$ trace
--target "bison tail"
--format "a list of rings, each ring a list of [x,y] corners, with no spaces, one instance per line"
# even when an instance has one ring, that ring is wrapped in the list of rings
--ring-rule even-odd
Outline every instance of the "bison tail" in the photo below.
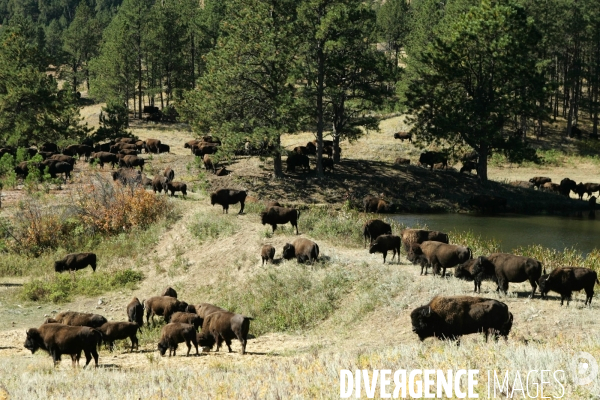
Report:
[[[542,263],[538,261],[538,263],[542,269],[543,270],[543,274],[546,274],[547,273],[545,267],[546,266],[542,266]]]
[[[473,257],[473,253],[471,249],[469,248],[471,247],[467,247],[467,248],[469,255],[468,259],[472,259]]]

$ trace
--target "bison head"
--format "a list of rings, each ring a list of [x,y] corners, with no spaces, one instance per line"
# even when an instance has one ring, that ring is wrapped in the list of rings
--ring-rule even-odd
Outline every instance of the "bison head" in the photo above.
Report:
[[[216,342],[213,336],[210,334],[206,332],[202,332],[197,334],[197,341],[199,346],[210,349],[213,347]]]
[[[34,328],[30,328],[26,333],[26,339],[24,345],[24,347],[34,353],[43,346],[43,342],[40,334],[38,330]]]
[[[541,294],[541,298],[544,299],[545,298],[547,293],[550,289],[549,288],[549,274],[545,274],[540,277],[538,281],[539,289]]]
[[[468,268],[468,267],[463,264],[461,264],[456,267],[454,276],[459,279],[468,281],[472,281],[473,277]]]
[[[287,260],[289,260],[295,257],[295,247],[291,244],[287,243],[284,245],[283,252],[283,258]]]
[[[268,223],[267,218],[267,212],[261,212],[260,214],[262,225],[264,225]]]
[[[411,312],[411,316],[412,328],[413,332],[416,333],[421,341],[428,337],[434,336],[435,332],[435,328],[434,315],[431,310],[431,307],[427,306],[423,306],[417,308]]]
[[[211,193],[210,197],[211,199],[211,205],[213,205],[217,203],[218,197],[217,199],[217,194],[215,193]]]
[[[161,356],[164,356],[166,352],[169,348],[167,341],[163,340],[161,340],[158,344],[157,346]]]
[[[407,254],[407,258],[414,264],[412,265],[417,265],[421,260],[422,256],[423,258],[423,253],[420,244],[416,243],[412,243],[414,244],[411,244],[410,248]]]
[[[369,253],[372,254],[379,251],[380,252],[382,251],[380,250],[381,244],[376,241],[372,243],[371,244],[369,249]]]
[[[193,305],[188,305],[185,310],[185,312],[196,314],[197,314],[196,307]]]

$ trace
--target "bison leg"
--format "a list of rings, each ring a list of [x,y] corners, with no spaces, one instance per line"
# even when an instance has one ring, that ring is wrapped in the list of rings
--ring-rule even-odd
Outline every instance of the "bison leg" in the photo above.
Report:
[[[225,339],[225,342],[228,348],[229,353],[232,353],[233,352],[231,346],[231,339]]]
[[[56,350],[52,350],[51,353],[53,359],[54,365],[54,367],[57,367],[61,360],[61,355],[60,351]]]
[[[530,279],[530,283],[532,287],[532,292],[530,296],[530,298],[534,299],[534,295],[537,288],[537,284],[535,280],[534,279]],[[508,287],[508,282],[507,285]]]
[[[277,224],[271,224],[272,228],[272,232],[274,233],[277,228]]]
[[[296,228],[296,232],[297,236],[299,234],[298,232],[298,228],[297,221],[294,225],[294,223],[292,223],[292,227],[295,227]]]
[[[75,368],[78,363],[79,359],[78,361],[78,356],[76,354],[72,354],[71,356],[72,362],[72,367]]]
[[[385,264],[387,253],[387,251],[384,251],[383,254],[383,263]]]
[[[90,350],[86,349],[84,352],[86,359],[86,363],[84,367],[84,368],[87,367],[90,362],[92,358],[92,356]]]
[[[238,214],[242,214],[244,210],[244,201],[240,201],[241,207],[241,208]]]
[[[191,344],[189,339],[186,340],[186,345],[188,349],[187,352],[186,357],[189,357],[191,349]]]

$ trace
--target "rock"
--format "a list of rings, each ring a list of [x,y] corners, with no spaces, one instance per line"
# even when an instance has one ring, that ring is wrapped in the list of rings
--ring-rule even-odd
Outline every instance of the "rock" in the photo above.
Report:
[[[41,306],[37,306],[38,309],[41,309]]]
[[[103,304],[103,300],[101,299],[99,299],[97,304],[99,305]]]

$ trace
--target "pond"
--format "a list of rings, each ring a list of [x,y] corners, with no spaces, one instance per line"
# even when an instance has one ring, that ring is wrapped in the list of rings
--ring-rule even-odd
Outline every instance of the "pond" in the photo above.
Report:
[[[496,239],[504,252],[510,252],[519,246],[540,245],[560,251],[572,247],[586,254],[599,247],[600,233],[600,220],[592,220],[585,218],[577,219],[564,217],[546,216],[524,216],[518,215],[496,216],[487,216],[467,214],[399,214],[391,216],[392,219],[410,227],[427,226],[428,229],[449,232],[454,230],[459,231],[472,231],[476,236],[480,236],[485,239]]]

